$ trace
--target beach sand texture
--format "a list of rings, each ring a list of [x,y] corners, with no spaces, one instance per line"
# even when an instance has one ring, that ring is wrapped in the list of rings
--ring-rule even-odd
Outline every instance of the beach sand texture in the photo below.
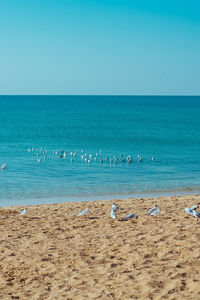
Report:
[[[28,206],[28,215],[18,216],[22,207],[0,208],[0,223],[1,227],[0,244],[0,299],[71,299],[75,300],[90,299],[200,299],[200,223],[194,217],[186,215],[184,208],[200,203],[200,196],[167,197],[119,200],[113,201],[101,201]],[[155,217],[144,215],[144,212],[151,208],[156,204],[161,208],[161,214]],[[118,219],[114,220],[110,217],[111,203],[116,203],[122,208],[122,212],[117,212]],[[135,220],[122,221],[121,218],[132,212],[138,214],[139,218]],[[88,207],[91,212],[78,218],[78,213]]]

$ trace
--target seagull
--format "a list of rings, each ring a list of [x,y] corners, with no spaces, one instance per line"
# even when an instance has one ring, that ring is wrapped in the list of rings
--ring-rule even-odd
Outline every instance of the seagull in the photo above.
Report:
[[[156,215],[160,214],[161,211],[159,207],[158,209],[153,211],[150,215],[153,216],[158,216]]]
[[[3,164],[1,167],[2,170],[5,170],[7,168],[7,164]]]
[[[193,210],[197,209],[198,206],[196,205],[191,206],[190,208],[188,207],[184,208],[185,212],[188,214],[193,216]]]
[[[121,210],[119,206],[115,204],[112,204],[112,209],[115,210]]]
[[[197,208],[195,208],[191,211],[193,211],[193,215],[196,219],[197,217],[197,222],[200,217],[200,212],[195,209]]]
[[[157,209],[157,205],[153,205],[155,206],[148,211],[144,213],[146,214],[150,214],[149,215]]]
[[[139,215],[132,213],[134,214],[130,214],[125,217],[126,220],[136,218],[137,220],[138,216]]]
[[[28,209],[27,208],[23,209],[20,213],[20,216],[24,215],[28,213]]]
[[[112,208],[111,211],[111,217],[114,219],[118,218],[117,217],[115,210]]]
[[[89,210],[87,207],[86,209],[81,212],[80,212],[78,216],[81,216],[86,214],[90,211]]]

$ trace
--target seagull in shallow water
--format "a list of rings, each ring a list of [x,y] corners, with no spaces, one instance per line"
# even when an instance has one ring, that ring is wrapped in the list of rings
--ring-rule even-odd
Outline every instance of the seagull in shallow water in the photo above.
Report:
[[[128,215],[125,217],[126,220],[136,218],[137,220],[138,216],[138,215],[133,213]]]
[[[24,215],[28,213],[28,209],[27,208],[23,209],[20,213],[20,216]]]
[[[87,207],[86,209],[81,212],[80,212],[78,216],[81,216],[86,214],[90,211],[89,210]]]
[[[153,211],[150,215],[152,216],[156,216],[161,213],[161,211],[159,207],[158,209]]]
[[[5,170],[7,168],[7,164],[3,164],[1,167],[2,170]]]
[[[146,214],[150,214],[149,215],[153,212],[157,210],[157,205],[153,205],[155,206],[148,211],[144,213]]]

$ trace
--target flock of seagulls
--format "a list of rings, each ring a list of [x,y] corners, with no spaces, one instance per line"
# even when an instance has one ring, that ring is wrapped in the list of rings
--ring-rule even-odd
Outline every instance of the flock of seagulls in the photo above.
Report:
[[[185,212],[190,215],[191,215],[197,219],[197,222],[200,217],[200,213],[198,210],[197,212],[198,205],[193,205],[192,207],[188,208],[184,208]],[[154,205],[154,207],[150,209],[146,212],[144,213],[145,215],[156,216],[160,214],[161,213],[161,209],[156,205]],[[110,215],[112,219],[117,219],[117,216],[116,211],[121,211],[121,208],[116,204],[112,204],[111,210],[111,214]],[[126,216],[125,216],[123,220],[136,219],[138,218],[138,215],[134,213],[131,213]],[[86,210],[81,211],[78,215],[78,216],[82,216],[85,215],[90,212],[88,208],[84,209]],[[28,209],[26,208],[25,208],[20,212],[20,216],[22,216],[28,213]]]
[[[156,204],[154,207],[149,210],[149,211],[144,214],[147,214],[153,216],[155,216],[161,213],[161,212],[160,208],[157,208]],[[117,217],[116,211],[118,210],[122,210],[115,204],[113,204],[111,210],[111,217],[114,219],[118,218]],[[137,219],[138,217],[138,215],[134,213],[132,213],[128,214],[128,215],[124,217],[124,220],[135,219],[133,218]]]
[[[128,156],[121,153],[118,155],[103,155],[102,149],[97,152],[93,154],[89,153],[86,153],[84,149],[81,150],[81,153],[76,151],[72,151],[59,150],[49,151],[41,147],[39,150],[34,148],[29,148],[26,150],[30,153],[34,153],[35,157],[35,161],[38,163],[41,163],[47,159],[50,158],[50,154],[54,155],[60,159],[67,159],[72,163],[78,160],[83,162],[86,164],[90,164],[95,162],[99,162],[100,164],[107,163],[116,165],[119,164],[127,164],[129,165],[135,162],[139,163],[143,161],[143,159],[139,153],[137,156],[138,157],[134,157],[129,154]],[[5,171],[8,167],[7,163],[5,163],[1,165],[1,170]],[[151,160],[154,161],[154,157],[152,157]]]
[[[185,212],[190,215],[194,216],[198,220],[200,217],[200,213],[198,210],[197,212],[198,205],[193,205],[192,207],[188,208],[184,208]],[[152,216],[156,216],[160,214],[161,213],[161,209],[156,205],[154,205],[154,207],[150,209],[146,212],[144,214]],[[116,204],[112,204],[111,211],[111,218],[113,219],[117,219],[117,216],[116,211],[121,211],[121,208]],[[124,218],[124,220],[135,219],[133,218],[137,219],[138,217],[138,215],[134,213],[132,213],[128,215]],[[88,207],[87,209],[83,210],[78,216],[84,215],[89,212],[89,211]]]
[[[119,163],[127,163],[128,165],[134,162],[139,162],[139,163],[143,161],[143,158],[138,153],[137,158],[133,158],[131,155],[125,156],[121,153],[118,155],[110,156],[104,156],[102,152],[102,150],[100,150],[94,154],[88,153],[87,154],[83,148],[79,154],[77,151],[54,150],[53,154],[57,156],[58,158],[63,159],[69,158],[71,163],[73,163],[78,157],[82,161],[88,164],[90,164],[93,162],[97,162],[97,161],[101,163],[106,162],[117,165]],[[49,154],[49,151],[44,149],[42,146],[38,152],[35,148],[30,148],[29,147],[28,152],[36,152],[36,161],[39,163],[43,162],[42,161],[47,159]],[[154,161],[154,157],[152,157],[151,160]]]

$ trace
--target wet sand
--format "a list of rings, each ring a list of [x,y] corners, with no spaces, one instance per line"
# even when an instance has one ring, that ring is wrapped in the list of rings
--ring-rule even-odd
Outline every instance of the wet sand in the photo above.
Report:
[[[184,208],[200,203],[200,196],[167,197],[87,202],[28,206],[28,215],[18,216],[22,207],[0,208],[0,224],[1,228],[0,243],[0,299],[71,299],[75,300],[90,299],[200,299],[200,223],[194,217],[186,215]],[[156,203],[161,209],[161,214],[155,217],[144,215],[145,211],[151,208]],[[112,203],[117,203],[122,209],[116,220],[111,219],[110,212]],[[137,220],[122,221],[124,216],[131,212],[139,214]],[[88,207],[91,212],[78,218],[78,213]]]

